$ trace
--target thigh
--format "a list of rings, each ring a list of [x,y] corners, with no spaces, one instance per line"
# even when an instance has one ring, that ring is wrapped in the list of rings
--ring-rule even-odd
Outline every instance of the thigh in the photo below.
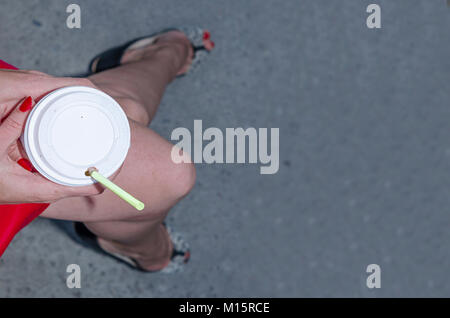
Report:
[[[97,196],[85,197],[75,197],[63,199],[52,204],[42,215],[43,217],[88,222],[148,219],[159,217],[161,212],[166,212],[174,204],[176,200],[182,197],[184,189],[188,192],[195,177],[195,171],[187,164],[174,164],[171,159],[172,144],[145,126],[130,120],[131,132],[131,146],[127,157],[121,170],[114,181],[121,187],[144,202],[146,207],[142,213],[136,210],[108,190]],[[182,185],[177,187],[177,182]]]

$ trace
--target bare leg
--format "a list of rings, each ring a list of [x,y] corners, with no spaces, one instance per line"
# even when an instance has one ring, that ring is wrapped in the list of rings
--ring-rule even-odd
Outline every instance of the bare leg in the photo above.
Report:
[[[98,236],[100,245],[107,250],[136,258],[141,266],[149,270],[158,270],[169,264],[172,247],[168,234],[162,223],[171,207],[189,193],[195,183],[195,170],[192,164],[174,164],[171,160],[172,145],[147,127],[155,113],[167,84],[189,66],[192,51],[188,40],[180,33],[175,32],[164,36],[155,44],[146,48],[129,52],[122,60],[122,66],[94,75],[90,79],[95,85],[113,97],[120,103],[130,120],[132,140],[129,154],[115,181],[120,185],[145,202],[147,208],[139,213],[107,190],[99,196],[70,198],[61,200],[51,205],[43,215],[45,217],[81,221]]]

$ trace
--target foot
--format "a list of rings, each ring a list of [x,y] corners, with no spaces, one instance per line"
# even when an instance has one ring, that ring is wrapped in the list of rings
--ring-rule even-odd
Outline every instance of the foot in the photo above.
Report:
[[[175,31],[170,31],[161,35],[155,40],[151,38],[141,40],[135,43],[129,48],[125,52],[121,60],[121,64],[136,62],[151,57],[158,48],[169,45],[175,49],[180,58],[179,69],[176,75],[183,75],[188,71],[194,56],[194,51],[188,38],[182,32],[174,30]],[[214,47],[214,43],[210,38],[209,32],[205,31],[203,37],[203,46],[210,52]]]
[[[160,271],[169,265],[173,252],[174,247],[171,239],[166,227],[161,224],[159,230],[156,242],[150,242],[142,247],[132,247],[121,245],[116,242],[103,239],[99,237],[98,242],[101,248],[110,253],[125,256],[134,259],[143,270],[150,271]]]

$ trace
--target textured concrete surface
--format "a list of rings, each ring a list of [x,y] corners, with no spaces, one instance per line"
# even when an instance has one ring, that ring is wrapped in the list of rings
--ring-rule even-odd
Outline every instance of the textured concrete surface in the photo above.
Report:
[[[140,0],[108,1],[76,1],[82,8],[82,30],[70,30],[65,27],[67,1],[23,1],[1,0],[0,8],[0,56],[22,68],[36,69],[58,75],[81,74],[96,53],[134,37],[174,25],[197,24],[210,28],[218,48],[209,60],[195,75],[175,82],[168,90],[152,128],[167,138],[176,126],[193,127],[193,119],[202,119],[205,127],[280,127],[281,166],[279,174],[262,177],[256,165],[198,165],[198,182],[192,194],[172,211],[169,222],[184,233],[194,249],[192,261],[184,273],[171,276],[136,273],[113,261],[78,247],[47,220],[38,220],[20,234],[0,262],[0,296],[60,297],[290,296],[350,296],[374,297],[389,296],[450,296],[450,195],[449,85],[450,81],[450,9],[444,0],[345,0],[147,1]],[[366,7],[371,1],[382,5],[382,30],[370,30],[365,27]],[[65,286],[66,265],[78,263],[82,269],[82,289],[70,290]],[[380,264],[382,271],[382,289],[367,290],[365,268],[370,263]]]

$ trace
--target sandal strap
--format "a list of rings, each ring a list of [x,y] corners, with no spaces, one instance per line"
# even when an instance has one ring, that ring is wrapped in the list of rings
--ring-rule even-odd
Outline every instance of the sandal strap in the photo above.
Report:
[[[139,41],[148,37],[140,37],[126,43],[122,45],[108,50],[95,57],[91,63],[90,68],[91,73],[92,71],[92,65],[94,61],[98,60],[94,73],[98,73],[117,67],[121,65],[121,60],[125,52],[130,46]]]
[[[101,57],[99,58],[96,66],[95,73],[103,72],[103,71],[114,68],[120,65],[120,62],[124,53],[127,47],[119,48],[111,49],[103,53]]]

